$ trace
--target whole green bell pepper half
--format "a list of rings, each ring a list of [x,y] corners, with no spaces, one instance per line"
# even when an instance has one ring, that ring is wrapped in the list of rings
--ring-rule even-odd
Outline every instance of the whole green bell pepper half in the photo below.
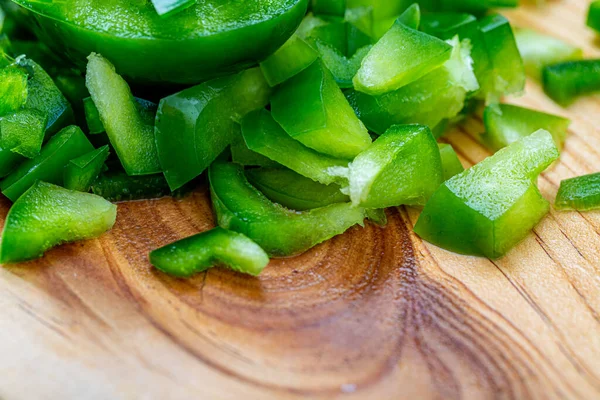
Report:
[[[530,231],[549,212],[549,203],[542,196],[537,186],[537,176],[560,156],[550,132],[540,130],[521,139],[469,169],[445,182],[436,192],[425,207],[415,226],[415,231],[421,238],[445,249],[462,254],[488,257],[494,259],[501,257],[527,236]]]
[[[563,180],[560,185],[555,202],[556,209],[561,210],[569,210],[586,211],[600,209],[600,173],[595,173],[564,180]]]
[[[51,138],[43,147],[39,155],[32,159],[29,159],[24,162],[0,183],[0,189],[5,196],[14,202],[37,181],[39,180],[58,185],[63,185],[64,181],[64,168],[69,161],[90,152],[94,150],[92,145],[83,133],[79,127],[71,126],[64,129]]]
[[[28,158],[32,158],[39,154],[44,138],[48,118],[47,114],[41,112],[33,109],[23,109],[13,113],[0,117],[0,148],[9,150]]]
[[[290,210],[270,201],[246,180],[242,166],[230,163],[216,162],[209,168],[209,177],[213,204],[219,226],[244,234],[258,244],[271,256],[290,256],[304,252],[318,244],[344,232],[352,226],[363,223],[367,212],[359,207],[353,207],[350,203],[334,204],[324,207],[302,212]]]
[[[91,188],[93,193],[104,198],[109,201],[114,202],[120,202],[161,198],[172,194],[168,184],[163,175],[159,174],[139,176],[129,176],[124,172],[116,170],[103,173],[92,183]]]
[[[594,60],[584,60],[572,61],[546,66],[542,72],[542,80],[545,93],[557,103],[562,106],[565,107],[573,103],[578,97],[595,93],[600,91],[600,59]]]
[[[370,145],[371,139],[366,128],[357,117],[331,74],[319,60],[312,65],[277,88],[271,99],[271,109],[273,118],[279,123],[290,136],[306,146],[324,154],[339,158],[350,160]]]
[[[306,13],[309,0],[274,0],[270,1],[218,0],[197,1],[189,8],[167,18],[161,18],[149,1],[133,2],[126,0],[69,0],[61,2],[40,2],[36,0],[16,0],[18,4],[32,11],[36,19],[36,32],[39,38],[57,53],[64,54],[80,68],[85,66],[87,56],[93,51],[104,55],[128,81],[140,83],[159,83],[194,84],[248,68],[265,59],[283,44],[293,33]]]
[[[27,90],[27,83],[28,75],[23,71],[10,67],[6,67],[0,70],[0,116],[16,111],[25,105],[28,93]]]
[[[440,152],[435,139],[428,127],[421,125],[395,125],[378,138],[367,150],[357,156],[349,166],[349,192],[354,206],[377,209],[405,205],[424,205],[443,181],[443,173]]]
[[[89,191],[92,185],[105,167],[105,163],[109,155],[109,146],[105,145],[91,152],[69,161],[64,170],[64,187],[70,190],[85,192]]]
[[[441,143],[438,144],[441,158],[443,173],[443,177],[444,182],[457,175],[463,172],[465,169],[460,161],[456,152],[450,144]]]
[[[230,76],[216,79],[188,89],[165,98],[160,101],[155,124],[155,133],[159,157],[164,174],[172,190],[176,189],[200,175],[240,134],[240,127],[238,123],[243,116],[251,111],[262,108],[268,104],[271,89],[265,80],[259,68],[255,68]]]
[[[7,216],[2,235],[0,246],[0,264],[21,262],[35,259],[41,257],[48,249],[63,243],[94,238],[99,236],[112,228],[115,222],[117,210],[116,206],[97,196],[90,194],[68,190],[45,182],[37,182],[13,204]]]
[[[587,26],[592,28],[598,32],[600,32],[600,1],[594,1],[590,3],[587,19]]]
[[[241,273],[258,276],[269,263],[269,257],[261,247],[243,234],[217,227],[208,231],[183,239],[151,252],[150,261],[156,268],[170,275],[185,278],[207,270],[215,266],[224,266]]]
[[[318,58],[319,54],[307,43],[297,35],[293,35],[282,47],[260,64],[261,69],[267,82],[273,87],[278,85],[294,76],[312,64]]]
[[[551,133],[558,148],[562,150],[566,137],[568,128],[571,122],[569,119],[554,115],[518,106],[506,104],[500,104],[498,105],[490,105],[484,110],[483,119],[486,131],[480,138],[481,142],[489,149],[495,152],[528,135],[532,132],[538,129],[544,129]]]
[[[303,211],[327,206],[331,204],[340,203],[346,203],[350,201],[349,197],[341,192],[341,187],[336,184],[324,185],[303,176],[291,170],[283,168],[256,168],[246,171],[246,176],[249,182],[263,193],[268,199],[285,207],[294,210]]]

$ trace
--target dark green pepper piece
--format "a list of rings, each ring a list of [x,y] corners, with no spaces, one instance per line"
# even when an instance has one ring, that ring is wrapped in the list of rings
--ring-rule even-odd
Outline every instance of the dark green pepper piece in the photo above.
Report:
[[[7,67],[0,70],[0,116],[16,111],[25,105],[28,96],[27,85],[27,75],[23,70]]]
[[[470,14],[446,12],[435,12],[431,13],[426,13],[421,16],[421,22],[420,29],[424,32],[444,40],[452,39],[458,33],[462,40],[464,35],[460,35],[464,28],[477,23],[477,18]]]
[[[542,79],[545,93],[561,106],[565,107],[573,103],[577,97],[591,94],[600,91],[600,60],[581,60],[556,64],[545,67],[542,72]]]
[[[343,89],[349,88],[353,88],[353,84],[352,80],[358,71],[365,56],[369,53],[371,46],[367,46],[360,49],[350,58],[346,57],[334,48],[320,41],[316,41],[315,44],[321,57],[322,62],[331,73],[339,87]]]
[[[316,15],[330,15],[335,16],[344,17],[346,9],[346,0],[311,0],[311,6],[312,12]]]
[[[74,190],[84,192],[88,192],[99,175],[105,167],[105,163],[109,155],[109,146],[104,146],[91,152],[69,161],[64,170],[64,187],[70,190]]]
[[[103,124],[98,110],[90,96],[83,99],[84,109],[86,121],[90,134],[98,134],[106,132]],[[158,105],[152,102],[134,96],[135,105],[144,124],[149,125],[154,125],[154,123]]]
[[[0,263],[4,264],[27,261],[42,257],[47,250],[63,243],[96,238],[112,228],[116,219],[117,210],[116,206],[95,195],[68,190],[45,182],[37,182],[26,191],[15,203],[9,211],[4,227],[0,247]]]
[[[13,113],[0,117],[0,148],[9,150],[28,158],[32,158],[38,155],[41,149],[45,134],[48,119],[47,115],[39,111],[31,109],[23,109]]]
[[[568,179],[562,181],[556,198],[555,205],[556,209],[561,210],[569,210],[586,211],[600,209],[600,173],[596,173]]]
[[[276,167],[280,165],[278,163],[256,152],[249,149],[244,140],[240,131],[240,134],[232,143],[230,147],[232,161],[239,164],[246,166],[271,167]]]
[[[444,182],[457,175],[463,172],[465,169],[459,159],[457,154],[451,145],[444,143],[439,143],[439,148],[441,159],[444,179]]]
[[[129,176],[125,173],[120,171],[114,171],[99,175],[97,180],[93,183],[91,188],[93,193],[106,199],[113,202],[117,202],[152,199],[164,197],[170,195],[171,191],[167,182],[162,174],[138,176]]]
[[[0,177],[5,177],[10,174],[13,170],[26,160],[26,158],[19,154],[15,153],[8,149],[0,149]]]
[[[600,32],[600,1],[594,1],[590,4],[587,19],[587,26],[592,28],[598,32]]]
[[[318,57],[318,53],[301,38],[294,34],[285,44],[272,55],[260,64],[261,69],[267,82],[273,87],[284,82],[302,71],[312,64]]]

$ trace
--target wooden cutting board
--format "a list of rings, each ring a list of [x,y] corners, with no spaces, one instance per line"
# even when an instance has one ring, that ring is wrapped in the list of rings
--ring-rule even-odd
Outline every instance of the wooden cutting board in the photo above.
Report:
[[[526,240],[503,259],[495,261],[456,255],[422,242],[411,231],[419,211],[401,208],[389,211],[390,223],[384,230],[372,225],[355,229],[294,259],[274,260],[258,280],[217,268],[188,281],[177,281],[153,270],[146,259],[150,250],[214,226],[207,191],[202,189],[182,200],[165,199],[119,205],[119,218],[113,231],[97,240],[60,247],[38,262],[0,269],[0,399],[340,399],[456,399],[503,398],[526,399],[600,399],[600,213],[551,213]],[[574,120],[561,162],[545,173],[539,182],[544,195],[552,202],[561,179],[600,170],[600,99],[583,99],[569,109],[561,109],[544,96],[537,83],[529,82],[526,96],[513,102],[568,116]],[[598,40],[583,24],[587,0],[552,1],[544,10],[529,6],[508,14],[517,25],[536,28],[583,47],[588,56],[600,56]],[[480,119],[472,118],[446,138],[457,150],[466,166],[489,156],[472,137],[484,130]],[[1,201],[2,215],[8,210],[9,202]]]

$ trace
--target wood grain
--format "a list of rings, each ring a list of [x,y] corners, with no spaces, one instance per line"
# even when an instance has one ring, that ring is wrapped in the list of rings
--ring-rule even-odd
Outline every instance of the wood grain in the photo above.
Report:
[[[119,218],[113,231],[97,240],[63,246],[39,261],[0,270],[0,399],[303,399],[600,399],[600,213],[552,213],[509,255],[498,261],[455,255],[420,241],[411,231],[419,210],[403,208],[389,211],[389,224],[384,230],[372,225],[354,229],[296,258],[274,260],[260,278],[250,278],[222,269],[213,269],[188,281],[175,280],[153,270],[147,260],[148,251],[180,238],[211,228],[214,223],[205,187],[183,200],[165,199],[119,205]],[[511,101],[568,116],[574,120],[561,161],[539,179],[543,194],[552,201],[561,179],[600,170],[600,99],[585,98],[566,111],[545,98],[538,84],[529,81],[526,96]],[[587,0],[552,1],[543,11],[529,5],[508,14],[516,24],[540,29],[583,47],[588,56],[600,56],[596,38],[583,24]],[[472,138],[483,130],[481,120],[473,117],[446,138],[458,151],[467,166],[490,155]],[[2,201],[0,214],[4,216],[9,204]]]

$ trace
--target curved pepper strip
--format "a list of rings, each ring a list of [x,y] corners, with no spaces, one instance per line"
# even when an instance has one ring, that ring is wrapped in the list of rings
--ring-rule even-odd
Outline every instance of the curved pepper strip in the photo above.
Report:
[[[545,93],[556,102],[560,105],[565,107],[574,102],[577,97],[592,94],[600,91],[600,59],[588,60],[571,61],[552,65],[544,68],[542,72],[542,79]]]
[[[556,198],[555,205],[556,209],[561,210],[571,210],[586,211],[600,209],[600,173],[596,173],[568,179],[562,181]]]

